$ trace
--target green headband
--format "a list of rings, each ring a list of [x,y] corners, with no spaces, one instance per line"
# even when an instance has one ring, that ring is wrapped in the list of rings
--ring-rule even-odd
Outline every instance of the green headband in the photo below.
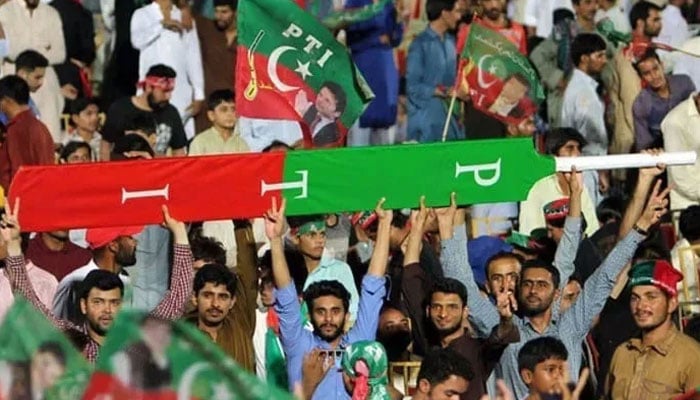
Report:
[[[319,220],[315,221],[311,221],[304,224],[297,228],[296,235],[302,235],[317,232],[325,232],[326,226],[324,220]]]

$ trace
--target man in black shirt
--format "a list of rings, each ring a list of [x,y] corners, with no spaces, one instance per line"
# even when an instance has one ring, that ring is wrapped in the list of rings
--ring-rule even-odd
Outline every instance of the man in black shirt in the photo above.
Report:
[[[181,118],[176,108],[169,103],[173,91],[176,73],[173,69],[162,64],[151,66],[144,81],[139,84],[144,91],[136,96],[122,98],[113,103],[107,112],[106,121],[102,134],[101,153],[101,160],[110,161],[110,155],[113,145],[119,138],[124,136],[130,122],[140,115],[149,113],[155,121],[157,138],[154,148],[156,155],[164,155],[170,147],[174,156],[181,156],[186,154],[185,148],[187,141]]]

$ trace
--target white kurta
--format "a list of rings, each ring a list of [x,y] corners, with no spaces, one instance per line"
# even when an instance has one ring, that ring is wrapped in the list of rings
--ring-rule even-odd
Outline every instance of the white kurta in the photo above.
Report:
[[[656,41],[678,48],[690,37],[689,27],[679,8],[671,4],[667,4],[661,14],[662,18],[662,28]],[[679,54],[681,54],[676,52],[658,51],[660,57],[667,72],[671,72]]]
[[[52,7],[42,3],[30,13],[23,0],[11,0],[0,7],[0,20],[8,41],[8,58],[10,62],[3,62],[3,75],[14,74],[15,70],[14,61],[19,54],[28,49],[34,50],[46,57],[51,65],[62,64],[66,58],[66,52],[61,19],[57,11]],[[54,142],[60,142],[61,134],[61,116],[64,106],[64,99],[61,93],[58,78],[53,68],[49,67],[46,71],[44,82],[40,89],[31,95],[40,113],[40,118],[50,131]]]
[[[186,113],[187,107],[195,100],[204,100],[204,82],[200,46],[195,26],[190,30],[181,34],[164,28],[161,22],[164,18],[159,6],[154,2],[135,11],[131,21],[131,40],[133,47],[140,51],[139,66],[139,78],[143,80],[149,68],[156,64],[166,64],[175,70],[177,74],[175,87],[171,100],[171,104],[176,107],[183,118],[188,139],[194,136],[194,122]],[[170,14],[173,20],[181,21],[181,11],[174,6]]]

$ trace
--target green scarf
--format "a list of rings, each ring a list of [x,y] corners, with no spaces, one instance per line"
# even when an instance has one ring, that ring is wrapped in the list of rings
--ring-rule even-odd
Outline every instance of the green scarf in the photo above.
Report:
[[[344,372],[351,377],[355,378],[355,384],[352,397],[353,400],[389,400],[390,398],[387,388],[388,382],[388,361],[385,349],[380,343],[372,341],[359,341],[348,346],[343,356],[341,364]]]

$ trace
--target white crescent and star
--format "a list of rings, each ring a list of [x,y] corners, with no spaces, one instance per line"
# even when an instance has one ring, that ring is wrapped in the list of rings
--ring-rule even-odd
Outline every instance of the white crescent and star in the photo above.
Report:
[[[282,92],[287,92],[299,89],[298,87],[289,85],[281,81],[281,80],[277,72],[277,66],[280,58],[285,52],[298,49],[292,46],[280,46],[272,51],[268,60],[267,68],[267,72],[273,85],[274,85],[276,89]],[[310,65],[310,61],[303,63],[297,59],[297,68],[293,70],[300,74],[305,81],[308,76],[313,76],[309,69]]]
[[[489,88],[499,81],[497,79],[493,79],[488,83],[483,75],[484,68],[483,68],[485,60],[494,56],[490,55],[484,55],[479,61],[477,67],[477,73],[478,83],[481,88],[485,89]],[[489,70],[489,73],[494,74],[496,70]]]

